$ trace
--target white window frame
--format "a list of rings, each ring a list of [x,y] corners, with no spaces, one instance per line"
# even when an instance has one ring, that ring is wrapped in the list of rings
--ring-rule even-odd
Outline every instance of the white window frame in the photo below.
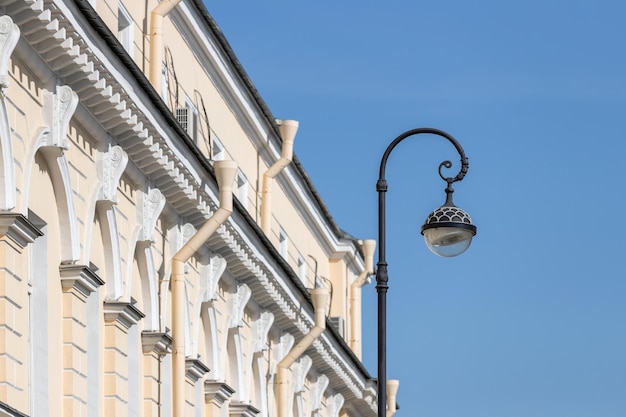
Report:
[[[282,257],[287,260],[288,260],[289,239],[287,234],[281,226],[279,229],[279,252]]]
[[[212,155],[212,159],[213,161],[217,161],[224,160],[226,155],[224,146],[214,133],[212,135],[212,147],[211,151]]]
[[[168,101],[169,99],[168,94],[169,96],[169,72],[166,63],[162,63],[162,67],[161,88],[161,95],[164,101],[169,105]]]
[[[124,48],[132,58],[134,55],[134,22],[132,17],[122,3],[118,1],[118,33],[117,35],[118,39]]]
[[[248,207],[248,181],[246,177],[239,168],[237,171],[237,197],[246,210]]]
[[[303,283],[306,283],[306,277],[307,265],[305,260],[303,256],[299,254],[298,255],[297,261],[298,271],[298,275],[300,279]]]

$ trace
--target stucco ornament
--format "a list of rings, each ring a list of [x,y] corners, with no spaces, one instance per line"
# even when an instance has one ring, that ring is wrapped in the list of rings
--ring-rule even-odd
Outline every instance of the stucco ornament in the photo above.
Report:
[[[165,197],[159,189],[153,188],[143,193],[141,204],[141,231],[139,241],[146,242],[155,242],[154,233],[157,221],[165,205],[166,201]]]
[[[8,65],[9,59],[16,46],[20,36],[20,32],[19,28],[8,15],[0,16],[0,89],[3,89],[9,86],[8,73]]]
[[[226,269],[227,261],[222,257],[218,255],[210,256],[209,264],[207,266],[207,270],[204,294],[203,292],[202,302],[207,302],[216,300],[218,297],[217,290],[219,281]]]
[[[328,400],[327,403],[328,413],[329,417],[339,417],[339,413],[345,402],[344,398],[341,394],[337,393]]]
[[[243,315],[245,307],[251,296],[251,289],[245,284],[238,285],[236,293],[233,294],[231,298],[231,314],[229,322],[229,328],[239,327],[243,327]]]
[[[300,358],[298,362],[293,365],[294,377],[294,393],[299,393],[305,390],[305,383],[306,377],[311,368],[312,364],[312,359],[308,356],[305,355]]]
[[[325,375],[321,375],[317,377],[317,381],[313,384],[311,388],[312,392],[312,404],[311,411],[315,412],[320,410],[322,406],[322,400],[324,392],[329,384],[329,378]]]
[[[259,318],[255,324],[255,330],[256,330],[254,347],[253,351],[256,352],[266,351],[269,347],[267,342],[268,338],[267,337],[275,318],[273,313],[268,310],[263,310]]]
[[[276,348],[272,350],[274,360],[272,365],[271,374],[274,375],[276,374],[276,370],[278,363],[280,363],[291,350],[295,342],[294,336],[289,333],[284,333],[280,338]]]
[[[68,86],[57,86],[56,93],[46,92],[44,96],[44,104],[43,109],[44,123],[49,130],[46,136],[46,142],[43,146],[59,147],[65,150],[69,150],[69,141],[67,137],[67,132],[69,124],[78,103],[78,95]]]
[[[117,205],[118,200],[117,191],[119,182],[128,162],[128,155],[124,152],[120,146],[113,146],[106,152],[99,155],[99,160],[97,164],[98,174],[101,184],[98,196],[98,201],[105,200]]]

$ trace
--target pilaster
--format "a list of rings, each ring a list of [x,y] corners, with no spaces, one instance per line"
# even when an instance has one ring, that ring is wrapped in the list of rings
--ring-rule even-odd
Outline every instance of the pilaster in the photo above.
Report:
[[[171,351],[172,337],[166,333],[158,332],[144,332],[142,334],[144,381],[143,380],[144,417],[156,417],[160,416],[159,410],[161,406],[161,361],[162,357]]]
[[[128,417],[128,376],[129,367],[128,358],[128,330],[145,316],[133,304],[125,302],[104,302],[104,309],[105,332],[104,341],[104,415],[109,416]]]
[[[87,297],[104,283],[93,270],[83,265],[61,265],[59,268],[60,272],[62,292],[63,318],[62,326],[63,356],[63,416],[80,417],[87,415],[87,308]]]
[[[28,394],[28,375],[30,374],[28,352],[28,320],[23,319],[28,315],[28,286],[26,276],[27,257],[22,251],[38,237],[44,234],[24,216],[19,213],[0,213],[0,402],[9,403],[21,411],[27,411],[29,407]]]

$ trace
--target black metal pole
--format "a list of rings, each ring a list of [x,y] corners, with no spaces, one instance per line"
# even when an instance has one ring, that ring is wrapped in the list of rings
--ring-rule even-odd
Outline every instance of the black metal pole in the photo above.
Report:
[[[386,194],[388,186],[385,176],[386,163],[391,152],[399,142],[411,136],[424,133],[439,135],[450,141],[455,147],[461,157],[461,169],[456,177],[447,179],[448,184],[462,180],[468,170],[468,161],[461,146],[455,138],[443,131],[432,128],[418,128],[404,132],[392,141],[383,155],[380,166],[379,177],[376,186],[379,198],[378,205],[378,237],[379,247],[378,252],[379,258],[376,273],[376,288],[378,295],[378,381],[377,385],[378,417],[386,417],[386,379],[386,297],[388,290],[388,274],[386,258]]]

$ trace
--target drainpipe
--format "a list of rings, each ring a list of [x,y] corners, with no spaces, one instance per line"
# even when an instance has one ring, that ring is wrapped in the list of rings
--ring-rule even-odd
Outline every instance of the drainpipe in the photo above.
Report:
[[[387,408],[386,417],[392,417],[396,412],[397,408],[396,397],[399,386],[399,380],[387,380],[386,386],[387,394]]]
[[[166,15],[182,1],[180,0],[163,0],[159,5],[152,10],[150,22],[150,69],[149,78],[151,83],[157,92],[161,92],[161,85],[163,54],[163,20]]]
[[[278,389],[277,398],[278,417],[291,417],[292,414],[289,410],[289,389],[291,386],[290,374],[288,369],[324,331],[326,327],[326,317],[328,301],[330,297],[330,291],[325,288],[316,288],[311,291],[315,312],[315,326],[300,341],[280,362],[277,366],[276,384]]]
[[[184,268],[185,264],[217,229],[224,223],[231,214],[233,209],[233,183],[235,179],[237,168],[236,162],[228,160],[214,162],[214,168],[219,190],[219,207],[212,216],[205,223],[172,258],[172,280],[171,284],[172,308],[172,347],[173,379],[172,383],[173,395],[173,417],[184,417],[185,391],[185,319],[184,315],[185,291],[185,277]]]
[[[374,271],[373,260],[376,244],[376,240],[366,240],[361,243],[364,256],[365,268],[362,272],[351,285],[350,292],[350,297],[349,304],[352,312],[351,317],[350,335],[349,346],[358,358],[362,358],[362,307],[361,294],[362,296],[362,288],[365,284],[370,282],[370,278]]]
[[[280,134],[282,139],[282,149],[281,158],[274,163],[265,173],[263,177],[262,188],[261,229],[269,236],[271,227],[271,192],[272,180],[291,162],[293,155],[293,145],[299,122],[295,120],[282,120],[276,119],[278,125]]]

